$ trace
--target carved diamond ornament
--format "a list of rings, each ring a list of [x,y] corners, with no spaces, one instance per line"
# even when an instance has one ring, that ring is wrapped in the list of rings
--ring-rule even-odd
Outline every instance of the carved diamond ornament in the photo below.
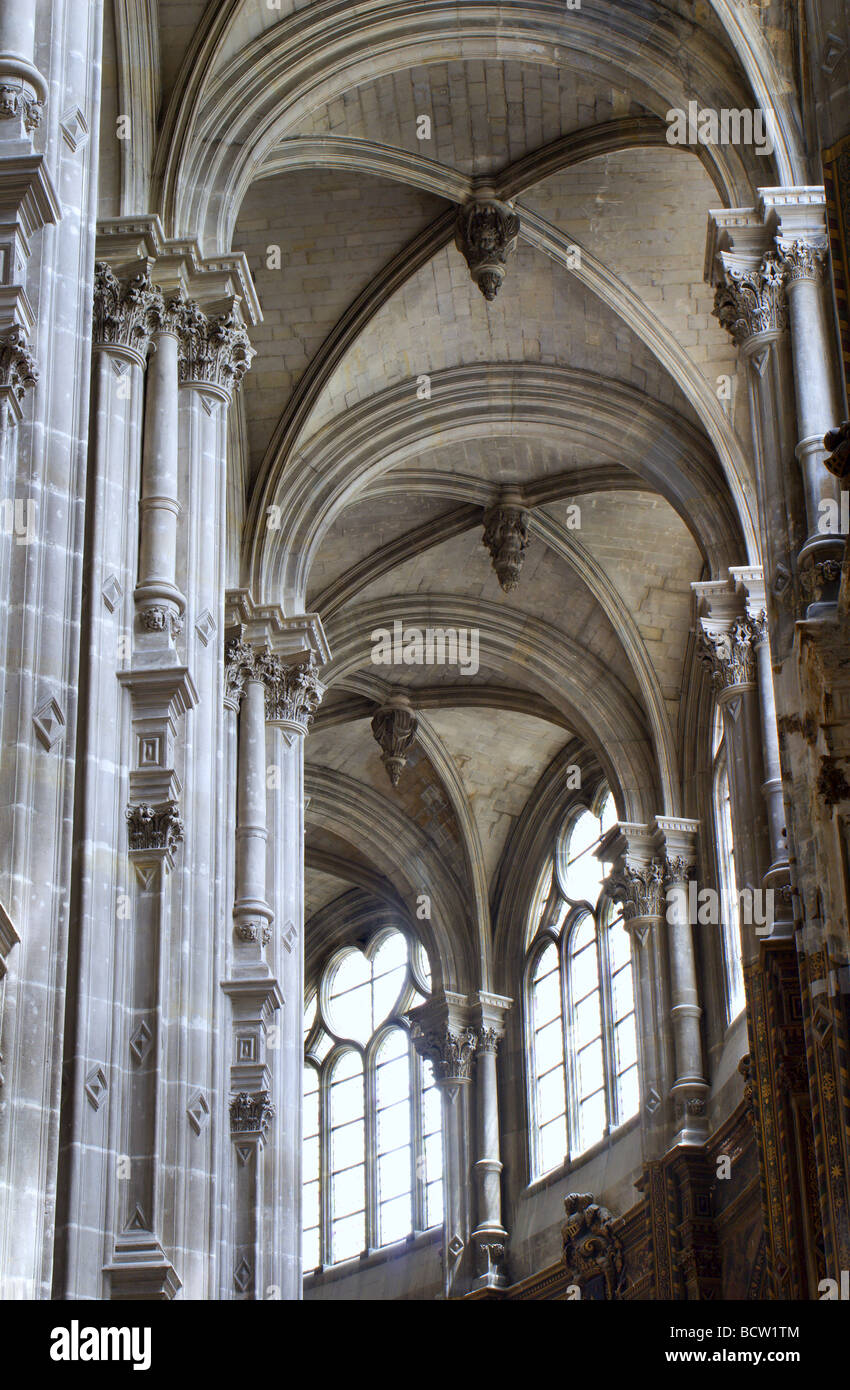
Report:
[[[86,1097],[94,1110],[98,1111],[106,1095],[108,1087],[105,1072],[101,1066],[97,1065],[90,1070],[86,1076],[84,1086]]]
[[[32,720],[35,731],[41,743],[50,752],[63,736],[65,727],[65,718],[62,710],[55,698],[47,697],[39,704],[34,712]]]
[[[152,1030],[146,1021],[142,1020],[130,1039],[130,1048],[137,1062],[141,1064],[147,1056],[152,1044],[153,1036]]]
[[[204,647],[208,646],[210,640],[216,630],[216,626],[213,618],[208,609],[205,609],[199,617],[195,624],[195,630]]]
[[[123,596],[123,589],[115,574],[110,574],[105,581],[101,591],[104,602],[107,608],[110,612],[114,611]]]
[[[202,1090],[198,1089],[193,1092],[187,1105],[187,1114],[193,1129],[199,1135],[208,1123],[210,1111],[209,1104]]]

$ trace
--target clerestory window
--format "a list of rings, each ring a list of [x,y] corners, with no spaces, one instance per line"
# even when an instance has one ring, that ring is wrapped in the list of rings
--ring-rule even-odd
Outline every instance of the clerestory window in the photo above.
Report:
[[[541,875],[531,917],[530,941],[526,958],[526,1007],[531,1127],[531,1170],[538,1177],[590,1148],[637,1112],[639,1101],[636,1024],[630,942],[618,912],[601,889],[606,869],[592,852],[617,818],[611,796],[604,794],[596,811],[586,809],[571,817]]]
[[[430,1072],[411,1044],[403,1012],[424,1001],[431,987],[426,953],[419,945],[411,949],[403,933],[389,929],[377,932],[363,949],[347,947],[332,954],[305,1009],[303,1164],[303,1268],[307,1272],[322,1265],[335,1264],[442,1223],[442,1136],[440,1098]]]

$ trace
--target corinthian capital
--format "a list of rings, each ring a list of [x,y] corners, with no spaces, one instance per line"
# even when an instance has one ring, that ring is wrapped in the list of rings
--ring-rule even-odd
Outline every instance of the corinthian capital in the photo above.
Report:
[[[710,667],[713,682],[718,689],[754,683],[756,679],[755,647],[765,639],[766,618],[763,612],[758,618],[743,616],[736,618],[728,630],[713,632],[702,630],[700,656],[704,663]]]
[[[237,707],[242,697],[246,680],[251,679],[254,674],[256,666],[256,656],[254,648],[240,635],[227,643],[225,650],[224,683],[225,700]]]
[[[418,728],[418,722],[407,697],[400,695],[394,697],[378,710],[371,722],[371,730],[382,751],[381,758],[393,786],[397,786]]]
[[[98,262],[95,267],[93,314],[93,340],[95,344],[130,349],[144,358],[147,352],[151,335],[162,307],[162,295],[160,290],[151,283],[150,271],[146,268],[126,282],[117,277],[108,262]]]
[[[665,897],[665,864],[660,860],[654,859],[648,863],[637,868],[627,864],[623,867],[622,878],[625,893],[623,913],[626,922],[635,918],[655,916],[663,916]]]
[[[505,276],[505,266],[508,255],[515,246],[519,231],[519,217],[510,206],[495,199],[480,199],[460,207],[457,215],[455,243],[467,262],[472,277],[487,301],[493,301]]]
[[[748,269],[727,265],[725,270],[726,280],[716,290],[714,308],[715,315],[739,345],[757,334],[785,329],[788,323],[788,313],[784,287],[785,269],[776,255],[769,253],[758,268]]]
[[[815,240],[796,240],[787,244],[778,238],[777,245],[781,261],[789,281],[811,280],[819,283],[824,276],[827,249],[826,242],[819,238]]]
[[[256,648],[240,634],[228,643],[225,653],[225,699],[235,705],[240,702],[246,681],[260,681],[265,688],[265,716],[268,721],[295,727],[297,731],[307,732],[326,690],[319,679],[317,663],[312,653],[304,660],[288,664],[266,646]]]
[[[154,307],[152,328],[155,333],[169,334],[179,338],[182,330],[187,307],[187,302],[181,290],[164,295],[160,294],[158,301]]]
[[[265,710],[267,720],[297,726],[305,733],[314,719],[325,692],[325,686],[319,681],[316,659],[311,653],[306,661],[288,665],[282,658],[270,653],[264,653],[260,660],[260,668],[265,687]]]
[[[473,1058],[478,1042],[477,1032],[473,1027],[462,1028],[455,1031],[448,1026],[437,1028],[422,1028],[418,1022],[413,1022],[412,1037],[420,1054],[431,1063],[436,1081],[451,1082],[469,1081]]]
[[[194,301],[184,306],[180,324],[179,373],[181,381],[216,386],[230,392],[237,386],[250,366],[255,350],[251,347],[246,330],[235,318],[232,313],[209,318]]]
[[[14,415],[19,417],[21,413],[20,406],[26,392],[37,384],[38,374],[35,360],[30,351],[25,331],[20,325],[14,324],[0,332],[0,398],[8,402]]]

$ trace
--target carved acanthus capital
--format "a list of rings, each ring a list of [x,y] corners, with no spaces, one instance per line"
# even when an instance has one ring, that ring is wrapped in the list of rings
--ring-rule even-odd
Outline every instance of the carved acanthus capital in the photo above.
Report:
[[[478,1029],[478,1050],[479,1054],[483,1053],[496,1054],[498,1051],[499,1045],[502,1040],[503,1034],[498,1031],[494,1028],[485,1026]]]
[[[714,685],[720,689],[756,682],[756,665],[755,648],[765,640],[766,626],[766,616],[763,611],[758,617],[742,616],[736,619],[728,630],[713,632],[702,630],[700,656],[704,663],[710,668]]]
[[[0,332],[0,393],[10,399],[15,413],[19,414],[18,407],[26,392],[37,384],[38,374],[35,360],[30,351],[25,331],[20,325],[14,324]]]
[[[431,1063],[436,1081],[457,1082],[470,1080],[472,1061],[478,1042],[478,1036],[474,1028],[462,1028],[455,1031],[448,1026],[424,1030],[414,1021],[412,1033],[418,1051]]]
[[[819,283],[824,277],[827,249],[826,241],[809,241],[797,240],[789,244],[784,244],[777,238],[777,245],[780,258],[789,282],[804,280],[811,280]]]
[[[231,1134],[240,1136],[251,1135],[264,1138],[268,1131],[275,1109],[268,1091],[264,1090],[256,1093],[240,1092],[231,1099],[230,1110]]]
[[[785,270],[776,256],[771,253],[765,257],[761,265],[755,269],[726,266],[726,282],[718,286],[715,296],[714,313],[738,345],[758,334],[786,329],[788,322],[788,313],[785,292]]]
[[[164,295],[160,293],[158,301],[153,307],[152,322],[152,331],[159,334],[168,334],[180,338],[187,308],[187,302],[183,293],[178,291]]]
[[[494,300],[504,278],[507,256],[516,244],[520,224],[518,215],[510,206],[495,199],[481,199],[460,207],[457,216],[455,243],[467,262],[472,278],[488,301]]]
[[[317,663],[312,653],[303,661],[288,665],[281,657],[269,652],[263,652],[258,660],[258,669],[265,686],[265,711],[267,720],[296,726],[306,732],[313,720],[325,693],[325,687],[319,679]]]
[[[591,1291],[598,1297],[601,1293],[606,1300],[618,1300],[621,1296],[626,1282],[625,1259],[622,1243],[615,1231],[615,1219],[608,1209],[595,1203],[592,1194],[570,1193],[564,1199],[566,1220],[562,1228],[563,1257],[569,1283],[574,1283],[582,1289],[592,1283],[600,1287]]]
[[[623,907],[623,914],[626,922],[636,918],[663,916],[665,909],[665,866],[662,860],[654,859],[647,864],[635,868],[627,864],[623,868],[622,878],[625,892]]]
[[[406,696],[396,696],[379,709],[371,721],[371,730],[382,751],[381,758],[393,787],[398,785],[401,773],[406,764],[409,751],[416,736],[418,721]]]
[[[679,886],[687,884],[695,877],[695,867],[689,860],[682,856],[667,856],[664,861],[664,880],[665,886]]]
[[[250,678],[255,670],[256,660],[254,649],[241,634],[228,642],[225,648],[224,685],[226,701],[237,707],[242,697],[246,680]]]
[[[528,542],[528,512],[520,506],[498,503],[485,511],[483,541],[491,556],[492,564],[502,590],[509,593],[516,588]]]
[[[210,319],[193,300],[184,306],[180,326],[179,371],[180,381],[216,386],[229,393],[238,386],[255,355],[244,326],[239,323],[232,313]]]
[[[161,291],[151,283],[150,271],[146,268],[128,281],[120,280],[107,261],[95,264],[93,315],[93,340],[96,345],[121,347],[134,351],[144,358],[163,303]]]
[[[156,805],[142,803],[128,807],[126,813],[130,849],[134,851],[163,850],[172,854],[183,838],[184,829],[176,800]]]

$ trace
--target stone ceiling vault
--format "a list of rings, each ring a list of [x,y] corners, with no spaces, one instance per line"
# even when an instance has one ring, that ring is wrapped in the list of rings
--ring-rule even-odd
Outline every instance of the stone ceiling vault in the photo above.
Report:
[[[235,581],[290,613],[318,610],[330,639],[329,692],[306,751],[308,913],[318,921],[345,894],[409,915],[420,892],[431,893],[437,910],[425,932],[437,976],[450,984],[498,977],[492,934],[522,899],[521,881],[563,806],[565,758],[608,780],[623,817],[683,813],[679,737],[694,580],[758,559],[746,393],[722,401],[717,384],[735,365],[701,274],[706,216],[711,207],[747,205],[759,183],[807,182],[792,112],[781,107],[773,161],[747,151],[671,149],[664,114],[692,97],[715,106],[750,107],[781,76],[750,13],[726,0],[585,0],[579,12],[540,0],[450,3],[446,0],[283,0],[279,10],[245,0],[138,0],[151,74],[146,96],[127,86],[126,4],[118,4],[104,121],[131,107],[144,133],[141,156],[122,150],[101,216],[159,213],[167,236],[198,237],[204,253],[245,252],[263,315],[250,334],[257,356],[241,390],[232,437]],[[521,235],[497,298],[485,303],[453,241],[457,207],[483,189],[516,203]],[[481,641],[479,670],[376,666],[369,657],[372,630],[392,622],[475,626]],[[516,589],[502,593],[483,541],[483,517],[506,485],[519,490],[530,536]],[[391,786],[369,726],[376,709],[400,689],[412,698],[420,726],[397,787]],[[781,29],[783,0],[772,0],[769,22]],[[431,120],[428,139],[416,131],[420,114]]]

